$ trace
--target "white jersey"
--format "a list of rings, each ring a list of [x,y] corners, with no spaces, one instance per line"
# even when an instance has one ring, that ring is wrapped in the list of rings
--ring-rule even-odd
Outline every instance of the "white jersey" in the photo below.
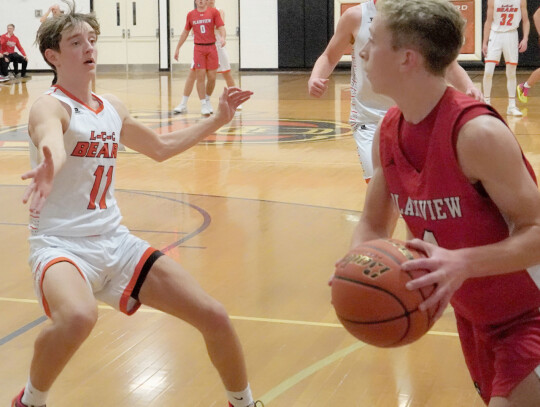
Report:
[[[493,21],[491,26],[491,30],[497,32],[506,32],[515,30],[519,27],[522,17],[521,4],[521,0],[494,0]]]
[[[68,129],[64,134],[64,141],[66,156],[66,162],[55,177],[53,187],[39,216],[31,215],[29,227],[33,235],[49,235],[77,237],[99,235],[113,230],[119,226],[121,219],[121,214],[114,196],[116,160],[122,125],[121,119],[114,107],[106,100],[93,95],[100,103],[100,107],[95,110],[86,105],[61,87],[55,85],[45,92],[71,107],[71,117]],[[30,142],[32,167],[36,166],[37,148]]]
[[[354,42],[352,53],[351,80],[351,104],[350,123],[354,130],[362,125],[373,124],[377,124],[381,118],[385,115],[388,109],[396,103],[389,97],[377,94],[373,90],[364,70],[362,60],[359,56],[360,51],[368,40],[369,36],[369,28],[373,19],[377,12],[376,7],[373,0],[370,0],[356,7],[362,7],[362,17],[360,26]]]

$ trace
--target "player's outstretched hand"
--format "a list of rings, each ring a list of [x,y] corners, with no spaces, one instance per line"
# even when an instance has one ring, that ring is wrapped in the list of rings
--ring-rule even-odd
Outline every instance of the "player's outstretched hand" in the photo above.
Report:
[[[474,98],[476,100],[482,102],[484,102],[484,96],[483,94],[476,86],[472,85],[466,90],[465,94],[469,96]]]
[[[253,93],[254,92],[242,90],[236,87],[225,87],[223,92],[221,96],[220,95],[218,110],[215,116],[217,120],[223,124],[225,124],[232,120],[238,106],[248,101]]]
[[[319,98],[325,93],[328,87],[328,83],[329,79],[321,78],[311,78],[308,82],[308,91],[310,95],[314,97]]]
[[[46,200],[52,189],[54,174],[54,165],[50,149],[47,146],[43,146],[43,161],[34,169],[25,173],[20,177],[24,180],[31,179],[31,183],[27,188],[23,196],[23,203],[26,204],[31,198],[30,209],[30,213],[39,214]]]
[[[436,289],[430,297],[419,306],[420,310],[433,309],[439,304],[434,320],[440,319],[452,296],[461,286],[467,278],[467,264],[463,261],[463,257],[457,254],[456,251],[444,249],[435,245],[419,239],[414,239],[406,243],[407,247],[426,253],[427,257],[404,262],[401,268],[406,271],[424,269],[430,272],[423,276],[408,282],[406,286],[408,290],[413,290],[433,285],[436,285]]]

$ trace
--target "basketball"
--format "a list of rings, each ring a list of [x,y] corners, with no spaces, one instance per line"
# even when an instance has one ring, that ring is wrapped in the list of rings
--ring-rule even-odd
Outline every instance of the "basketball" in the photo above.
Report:
[[[433,309],[423,312],[418,309],[419,305],[434,292],[435,286],[426,287],[411,291],[404,286],[409,281],[426,274],[426,270],[417,270],[410,272],[401,270],[401,263],[426,256],[422,253],[407,247],[403,242],[393,239],[377,239],[362,244],[348,253],[336,269],[331,287],[332,303],[339,319],[348,332],[363,342],[380,347],[395,347],[412,343],[428,332],[434,322],[433,318],[437,310]]]

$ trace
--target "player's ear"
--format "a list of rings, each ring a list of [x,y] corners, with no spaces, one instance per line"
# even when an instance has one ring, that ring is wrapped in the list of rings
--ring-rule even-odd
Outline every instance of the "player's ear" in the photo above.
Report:
[[[422,58],[419,52],[415,50],[411,49],[403,48],[399,54],[398,59],[400,63],[400,66],[403,72],[406,72],[418,66]]]
[[[57,53],[58,52],[53,50],[49,48],[45,50],[44,55],[46,61],[55,66],[58,58]]]

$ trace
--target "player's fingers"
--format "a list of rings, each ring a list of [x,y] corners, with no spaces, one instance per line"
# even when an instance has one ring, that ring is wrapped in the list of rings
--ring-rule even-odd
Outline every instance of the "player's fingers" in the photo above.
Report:
[[[34,190],[35,184],[30,184],[26,189],[23,195],[22,201],[25,205],[27,203],[32,194]]]
[[[21,175],[21,179],[24,180],[31,178],[34,178],[35,176],[36,171],[35,170],[31,170]]]
[[[436,273],[428,273],[407,282],[405,287],[409,290],[415,290],[424,287],[435,285],[439,282],[438,277]],[[415,268],[417,271],[423,268]]]

